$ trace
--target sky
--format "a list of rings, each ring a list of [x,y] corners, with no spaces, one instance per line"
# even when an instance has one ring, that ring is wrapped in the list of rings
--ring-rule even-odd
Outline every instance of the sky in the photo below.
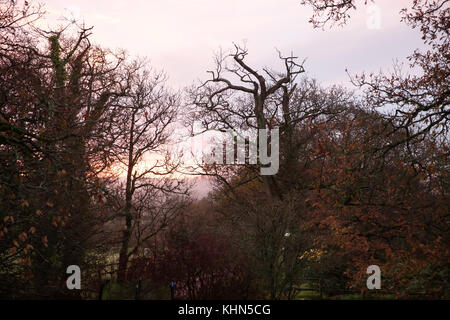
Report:
[[[395,59],[402,61],[415,49],[422,45],[419,33],[400,22],[399,10],[409,4],[411,0],[377,0],[374,7],[360,6],[357,11],[352,12],[352,19],[346,26],[315,30],[308,22],[312,12],[309,7],[301,6],[299,0],[136,0],[125,1],[103,0],[40,0],[48,13],[48,24],[62,16],[74,16],[85,22],[87,26],[93,26],[93,41],[105,47],[126,49],[131,56],[148,57],[155,69],[163,69],[169,77],[171,86],[178,89],[187,86],[199,79],[205,80],[208,76],[206,71],[213,68],[213,55],[220,49],[227,50],[233,48],[233,42],[246,45],[249,51],[248,62],[257,69],[267,66],[272,68],[281,67],[275,47],[286,55],[292,52],[302,60],[306,58],[305,67],[307,74],[325,85],[338,84],[350,86],[346,68],[352,74],[384,70],[388,71]]]
[[[214,69],[214,54],[221,50],[231,50],[234,43],[245,44],[249,53],[246,59],[251,66],[260,70],[265,67],[283,71],[276,49],[280,50],[284,55],[293,54],[306,61],[304,65],[307,76],[315,78],[325,86],[336,84],[352,87],[345,69],[351,74],[367,72],[389,71],[395,60],[404,61],[415,49],[423,46],[419,33],[400,21],[399,10],[410,5],[411,0],[375,0],[376,6],[364,6],[362,0],[357,10],[352,12],[352,18],[346,26],[321,29],[315,29],[308,21],[312,14],[311,8],[300,5],[300,0],[135,0],[124,1],[104,0],[40,0],[48,14],[43,23],[51,27],[62,23],[60,17],[74,17],[88,25],[94,27],[91,41],[104,47],[115,49],[124,49],[132,56],[147,57],[154,68],[165,71],[169,78],[169,85],[176,90],[210,77],[206,71]],[[205,181],[196,192],[202,196],[209,190],[210,186]],[[142,162],[142,168],[146,167],[148,159]]]

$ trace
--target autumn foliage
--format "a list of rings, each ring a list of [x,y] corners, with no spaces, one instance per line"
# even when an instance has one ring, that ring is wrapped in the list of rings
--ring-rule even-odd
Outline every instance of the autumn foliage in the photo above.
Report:
[[[175,283],[175,299],[298,299],[304,286],[317,286],[317,297],[334,299],[349,294],[374,297],[445,299],[450,298],[450,223],[449,66],[449,8],[446,0],[415,0],[401,12],[402,22],[421,31],[426,50],[412,52],[408,59],[412,73],[403,73],[397,65],[391,74],[350,75],[355,91],[339,86],[325,87],[305,74],[308,65],[297,56],[277,53],[280,70],[259,69],[248,62],[249,50],[239,45],[217,55],[209,79],[179,92],[172,90],[164,73],[149,66],[145,59],[133,59],[123,51],[106,49],[92,43],[92,29],[73,21],[56,30],[42,30],[32,23],[45,17],[42,8],[9,0],[0,2],[0,298],[65,299],[98,299],[108,280],[123,288],[142,283],[143,298],[169,299],[169,283]],[[179,125],[191,130],[198,121],[204,130],[280,130],[279,171],[271,176],[261,175],[262,162],[237,164],[183,164],[183,155],[174,150],[175,140],[172,134]],[[315,10],[311,22],[317,27],[346,24],[354,8],[364,6],[368,1],[335,0],[303,1]],[[208,196],[200,200],[190,196],[190,176],[204,176],[213,186]],[[382,289],[374,294],[366,289],[367,266],[376,264],[382,269]],[[66,267],[77,264],[82,269],[83,290],[66,289]]]

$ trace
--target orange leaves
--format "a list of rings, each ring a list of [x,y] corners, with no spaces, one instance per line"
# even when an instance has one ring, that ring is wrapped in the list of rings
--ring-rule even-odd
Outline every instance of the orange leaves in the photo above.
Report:
[[[320,140],[317,145],[317,149],[315,153],[314,154],[315,156],[319,155],[323,155],[327,153],[326,150],[326,149],[324,145]]]
[[[63,170],[58,171],[57,173],[57,177],[59,178],[67,174],[66,170],[63,169]]]
[[[6,216],[3,221],[4,221],[5,224],[7,222],[10,221],[12,225],[14,222],[14,217],[12,216]]]
[[[30,226],[29,232],[32,234],[34,234],[36,230],[36,229],[33,225],[31,228]]]
[[[48,240],[47,236],[43,236],[42,239],[42,244],[46,247],[48,247]]]
[[[59,226],[57,225],[59,224],[63,226],[64,226],[64,222],[61,220],[61,216],[55,216],[57,217],[52,217],[52,222],[51,224],[55,227]]]
[[[27,200],[22,199],[20,202],[20,205],[23,210],[25,207],[29,207],[29,204]]]
[[[94,199],[98,201],[100,205],[101,203],[102,205],[105,204],[105,200],[102,194],[97,193],[93,195]]]
[[[24,249],[24,253],[27,254],[29,250],[33,250],[35,248],[30,244],[26,244]]]
[[[28,243],[26,243],[25,242],[28,238],[28,236],[26,232],[23,232],[18,235],[18,240],[14,240],[12,241],[13,245],[13,247],[9,250],[11,254],[13,254],[17,253],[17,250],[22,247],[25,254],[27,254],[29,250],[33,250],[34,248],[32,244]],[[24,244],[21,246],[20,242],[23,242]]]
[[[19,234],[18,238],[21,242],[25,242],[27,239],[28,238],[27,233],[23,232],[20,234]]]
[[[31,266],[31,260],[28,256],[27,258],[24,258],[20,259],[20,264],[25,265]]]
[[[313,204],[312,202],[312,206],[315,210],[316,209],[321,207],[321,203],[319,202],[314,202]]]

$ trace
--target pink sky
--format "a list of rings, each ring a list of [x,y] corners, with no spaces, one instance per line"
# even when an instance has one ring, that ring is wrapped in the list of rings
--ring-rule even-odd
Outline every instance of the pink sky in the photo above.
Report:
[[[292,52],[302,58],[308,58],[305,66],[308,74],[325,84],[340,83],[348,85],[348,78],[345,72],[345,68],[354,73],[387,69],[392,65],[393,59],[402,60],[421,44],[420,36],[399,21],[399,9],[409,4],[411,0],[380,0],[376,1],[381,13],[381,29],[369,29],[366,24],[369,17],[366,7],[361,6],[353,15],[353,19],[346,27],[323,31],[314,28],[307,22],[312,10],[299,4],[300,0],[230,0],[226,1],[210,0],[141,0],[123,1],[101,0],[47,0],[42,2],[52,18],[72,12],[94,28],[93,40],[101,45],[112,48],[125,48],[131,55],[147,56],[156,68],[164,69],[170,77],[171,86],[178,87],[188,85],[197,79],[207,77],[206,70],[211,67],[213,54],[221,47],[225,50],[231,48],[233,42],[241,43],[245,41],[249,50],[249,61],[258,67],[267,66],[276,67],[277,59],[275,47],[286,53]]]
[[[213,55],[221,48],[227,50],[233,48],[233,42],[245,43],[249,51],[248,61],[257,69],[267,66],[276,68],[279,62],[275,47],[285,54],[293,53],[302,59],[307,58],[305,65],[306,73],[325,85],[342,84],[351,87],[345,68],[352,73],[388,70],[396,58],[402,61],[415,49],[423,45],[419,34],[400,22],[399,9],[410,4],[411,0],[376,0],[380,10],[381,24],[379,29],[371,29],[366,26],[370,16],[366,7],[362,6],[353,14],[350,23],[342,28],[336,27],[330,30],[314,29],[308,22],[312,9],[300,5],[298,0],[135,0],[125,1],[103,0],[41,0],[49,15],[45,23],[54,25],[59,17],[73,15],[84,21],[87,26],[94,26],[93,41],[105,47],[126,49],[132,56],[147,56],[155,68],[165,70],[169,77],[171,86],[178,88],[189,85],[198,79],[206,79],[208,70],[213,67]],[[209,190],[209,184],[204,182],[195,191],[202,196]],[[146,161],[142,161],[142,167],[146,167]]]

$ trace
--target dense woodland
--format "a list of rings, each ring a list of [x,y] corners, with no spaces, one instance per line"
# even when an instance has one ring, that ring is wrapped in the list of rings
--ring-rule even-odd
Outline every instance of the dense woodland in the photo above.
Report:
[[[104,48],[91,42],[92,29],[77,21],[68,21],[62,29],[46,30],[36,27],[36,21],[45,20],[45,7],[9,0],[0,2],[0,297],[4,299],[98,299],[101,288],[112,298],[134,298],[135,283],[141,282],[143,299],[170,299],[169,283],[174,281],[176,299],[298,299],[300,288],[320,286],[320,296],[331,299],[347,294],[368,295],[366,267],[375,264],[382,269],[382,289],[375,292],[377,297],[414,298],[450,298],[450,233],[449,58],[450,5],[448,0],[414,0],[401,13],[403,23],[420,31],[427,49],[410,52],[406,73],[396,67],[391,74],[369,74],[349,75],[355,90],[337,86],[325,87],[305,74],[308,68],[302,57],[273,52],[280,67],[277,71],[248,64],[246,46],[231,45],[231,49],[214,57],[217,68],[209,71],[209,80],[174,92],[161,66],[150,66],[146,59],[130,57],[126,52]],[[176,139],[171,134],[181,126],[190,130],[196,121],[206,130],[280,129],[279,172],[269,177],[260,173],[261,164],[220,165],[199,163],[186,165],[182,156],[171,147]],[[336,28],[350,20],[354,8],[366,5],[363,0],[299,0],[299,4],[315,9],[311,22],[315,27]],[[66,267],[77,264],[82,270],[82,290],[66,289]],[[208,196],[199,200],[192,196],[192,185],[198,176],[205,177],[214,185]]]

